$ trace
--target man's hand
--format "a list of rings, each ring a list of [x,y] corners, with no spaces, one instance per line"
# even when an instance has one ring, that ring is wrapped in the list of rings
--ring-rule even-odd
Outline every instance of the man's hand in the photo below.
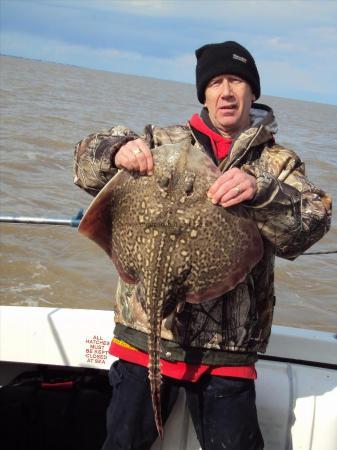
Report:
[[[115,164],[118,169],[124,168],[130,171],[140,172],[141,174],[145,174],[152,175],[153,165],[153,159],[151,151],[147,144],[144,140],[140,139],[135,139],[137,140],[130,141],[126,144],[120,148],[115,157]]]
[[[224,207],[227,207],[235,205],[247,200],[251,200],[255,195],[257,188],[256,179],[250,175],[237,168],[232,168],[220,176],[210,188],[207,194],[208,196],[214,204],[219,204]]]

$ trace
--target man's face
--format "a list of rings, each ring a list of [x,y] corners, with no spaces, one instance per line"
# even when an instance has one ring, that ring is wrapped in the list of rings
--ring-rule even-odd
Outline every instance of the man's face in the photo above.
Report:
[[[215,127],[230,137],[234,137],[243,130],[249,127],[250,123],[250,118],[249,114],[252,103],[255,99],[250,86],[245,80],[235,75],[225,74],[212,78],[205,89],[205,105],[208,110],[210,118]]]

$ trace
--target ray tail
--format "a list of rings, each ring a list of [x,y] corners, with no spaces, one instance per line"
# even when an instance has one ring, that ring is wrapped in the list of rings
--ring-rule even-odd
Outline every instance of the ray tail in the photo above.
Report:
[[[170,263],[170,254],[165,247],[165,233],[161,237],[156,243],[149,266],[149,271],[145,279],[145,290],[147,309],[149,324],[148,347],[149,359],[149,377],[152,402],[155,422],[159,434],[163,439],[163,425],[161,411],[161,377],[160,362],[161,340],[161,329],[163,317],[163,310],[168,284],[168,270]]]

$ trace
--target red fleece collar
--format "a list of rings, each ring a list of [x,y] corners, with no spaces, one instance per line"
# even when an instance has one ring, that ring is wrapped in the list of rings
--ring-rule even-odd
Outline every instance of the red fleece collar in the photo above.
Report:
[[[190,125],[202,133],[208,136],[210,140],[212,145],[213,151],[217,159],[217,160],[221,160],[227,156],[231,147],[233,140],[232,138],[225,138],[208,127],[198,114],[194,114],[189,121]]]

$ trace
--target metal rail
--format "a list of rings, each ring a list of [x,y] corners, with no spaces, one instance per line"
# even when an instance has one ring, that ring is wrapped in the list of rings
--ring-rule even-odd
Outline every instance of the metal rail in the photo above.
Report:
[[[76,215],[70,218],[62,218],[40,217],[13,216],[0,216],[0,222],[7,223],[13,223],[34,224],[58,225],[69,226],[75,228],[77,228],[83,216],[84,212],[83,208],[81,208]]]

